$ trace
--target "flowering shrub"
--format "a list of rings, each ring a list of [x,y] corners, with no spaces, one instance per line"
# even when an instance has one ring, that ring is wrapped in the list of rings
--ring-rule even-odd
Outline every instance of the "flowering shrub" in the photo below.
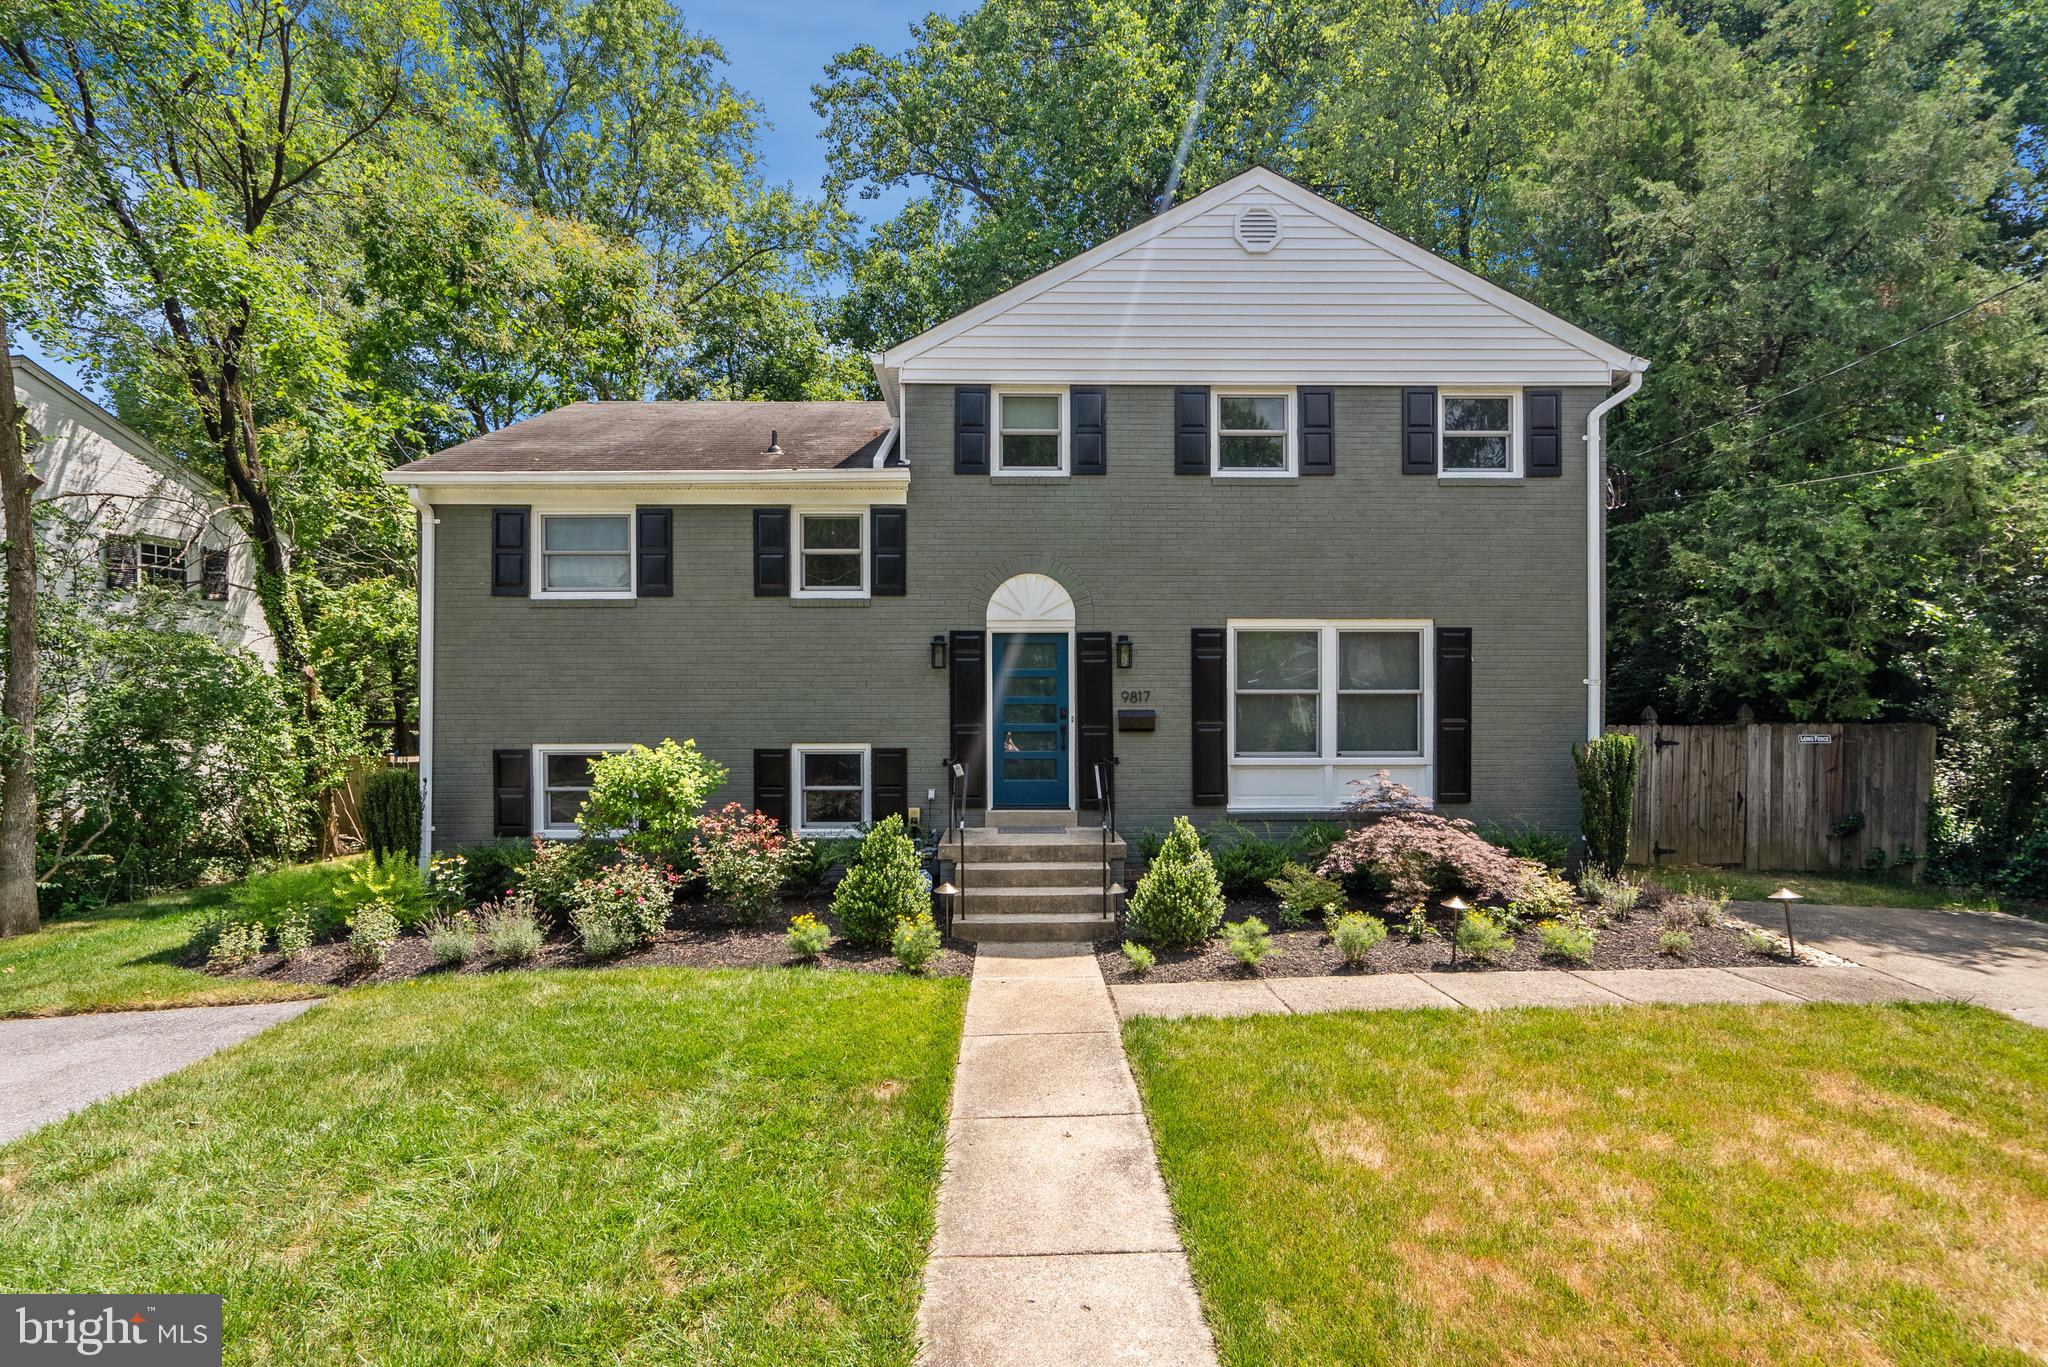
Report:
[[[349,919],[350,933],[348,944],[350,958],[358,967],[369,968],[383,964],[400,932],[400,922],[393,905],[382,901],[372,901],[361,905]]]
[[[925,909],[915,917],[902,917],[897,920],[891,939],[892,952],[905,970],[919,973],[940,953],[941,937],[929,911]]]
[[[698,870],[713,893],[734,910],[753,920],[763,919],[776,907],[780,888],[800,854],[801,842],[788,839],[776,818],[733,801],[717,812],[700,817],[692,843]]]
[[[531,910],[557,917],[567,914],[576,904],[580,883],[596,869],[598,861],[594,845],[587,842],[569,842],[534,836],[533,856],[516,874],[517,889],[532,903]]]
[[[484,941],[493,961],[501,964],[514,963],[530,959],[539,952],[543,942],[532,899],[523,893],[514,892],[500,902],[479,909]]]
[[[1365,871],[1385,880],[1394,896],[1403,901],[1422,901],[1441,890],[1456,889],[1507,903],[1521,896],[1533,877],[1546,871],[1535,861],[1519,859],[1480,837],[1471,822],[1437,815],[1419,795],[1394,781],[1384,769],[1371,780],[1359,785],[1360,793],[1347,807],[1347,813],[1366,822],[1337,841],[1322,861],[1319,871],[1328,877]]]
[[[436,907],[445,911],[459,910],[466,905],[468,881],[468,860],[460,854],[437,856],[430,863],[425,880],[428,899]]]
[[[827,926],[810,913],[804,913],[792,918],[786,933],[786,943],[791,954],[800,960],[809,961],[817,959],[829,945],[830,933]]]
[[[1497,963],[1507,958],[1513,950],[1513,941],[1508,931],[1496,918],[1478,910],[1468,910],[1461,916],[1453,934],[1453,942],[1457,949],[1482,962]]]
[[[1575,919],[1543,920],[1535,928],[1545,957],[1578,963],[1590,962],[1596,937],[1592,928]]]
[[[680,878],[665,867],[651,865],[630,853],[615,864],[603,869],[578,883],[571,918],[589,950],[594,938],[607,945],[606,953],[631,942],[649,940],[666,925]],[[607,941],[603,930],[594,937],[588,928],[595,924],[605,926],[614,938]]]
[[[436,963],[445,966],[461,965],[475,955],[478,942],[474,919],[467,910],[456,910],[430,923],[427,932],[430,950]]]

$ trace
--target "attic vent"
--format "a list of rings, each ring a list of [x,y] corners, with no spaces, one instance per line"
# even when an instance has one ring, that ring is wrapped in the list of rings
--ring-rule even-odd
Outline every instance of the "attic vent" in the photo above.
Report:
[[[1280,239],[1281,231],[1279,216],[1273,208],[1263,205],[1255,205],[1242,210],[1237,218],[1235,228],[1236,239],[1245,250],[1255,253],[1264,253],[1271,250]]]

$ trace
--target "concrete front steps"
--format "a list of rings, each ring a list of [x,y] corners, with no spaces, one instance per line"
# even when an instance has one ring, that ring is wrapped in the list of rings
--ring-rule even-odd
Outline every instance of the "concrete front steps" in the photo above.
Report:
[[[1105,902],[1103,890],[1103,841],[1100,827],[1079,825],[1072,810],[1060,812],[999,812],[991,814],[989,826],[959,831],[941,850],[954,864],[953,881],[963,890],[953,923],[953,935],[961,940],[1009,943],[1090,941],[1115,934],[1115,899]],[[1120,873],[1125,852],[1123,840],[1112,837],[1107,850],[1114,869]]]

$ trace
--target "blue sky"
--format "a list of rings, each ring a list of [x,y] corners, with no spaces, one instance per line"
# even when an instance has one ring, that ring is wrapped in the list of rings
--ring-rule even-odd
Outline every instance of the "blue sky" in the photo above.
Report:
[[[909,25],[931,11],[956,12],[966,7],[965,0],[840,0],[679,0],[689,26],[722,42],[730,58],[727,77],[762,106],[764,120],[772,126],[761,137],[761,172],[769,183],[793,182],[799,193],[816,193],[826,172],[821,120],[810,109],[810,89],[832,56],[865,41],[885,51],[901,51],[909,42]],[[47,359],[28,337],[16,337],[17,347],[92,394],[73,368]],[[853,209],[871,220],[888,214],[903,201],[899,191],[875,201],[855,201]]]

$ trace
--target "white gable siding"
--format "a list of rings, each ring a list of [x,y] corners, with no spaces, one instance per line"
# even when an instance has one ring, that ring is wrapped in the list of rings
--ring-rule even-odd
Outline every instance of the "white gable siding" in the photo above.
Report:
[[[266,663],[275,663],[275,647],[255,591],[256,556],[244,530],[224,508],[224,501],[199,478],[176,469],[165,456],[142,453],[143,439],[77,392],[16,357],[16,388],[32,429],[41,439],[31,457],[43,485],[35,495],[67,515],[47,531],[55,544],[42,569],[59,593],[86,587],[76,581],[100,579],[99,541],[113,535],[152,537],[192,547],[188,577],[192,590],[182,615],[187,626],[252,652]],[[219,603],[200,597],[200,550],[218,548],[228,549],[228,600]]]
[[[901,347],[901,380],[906,383],[1211,383],[1222,382],[1440,384],[1509,382],[1606,385],[1615,371],[1611,361],[1569,338],[1570,328],[1548,331],[1489,298],[1479,282],[1432,271],[1374,240],[1349,215],[1294,188],[1284,197],[1256,175],[1185,220],[1138,240],[1072,275],[1035,288],[1030,282],[958,331]],[[1264,254],[1247,251],[1236,239],[1239,210],[1253,204],[1270,206],[1280,217],[1282,238]]]

